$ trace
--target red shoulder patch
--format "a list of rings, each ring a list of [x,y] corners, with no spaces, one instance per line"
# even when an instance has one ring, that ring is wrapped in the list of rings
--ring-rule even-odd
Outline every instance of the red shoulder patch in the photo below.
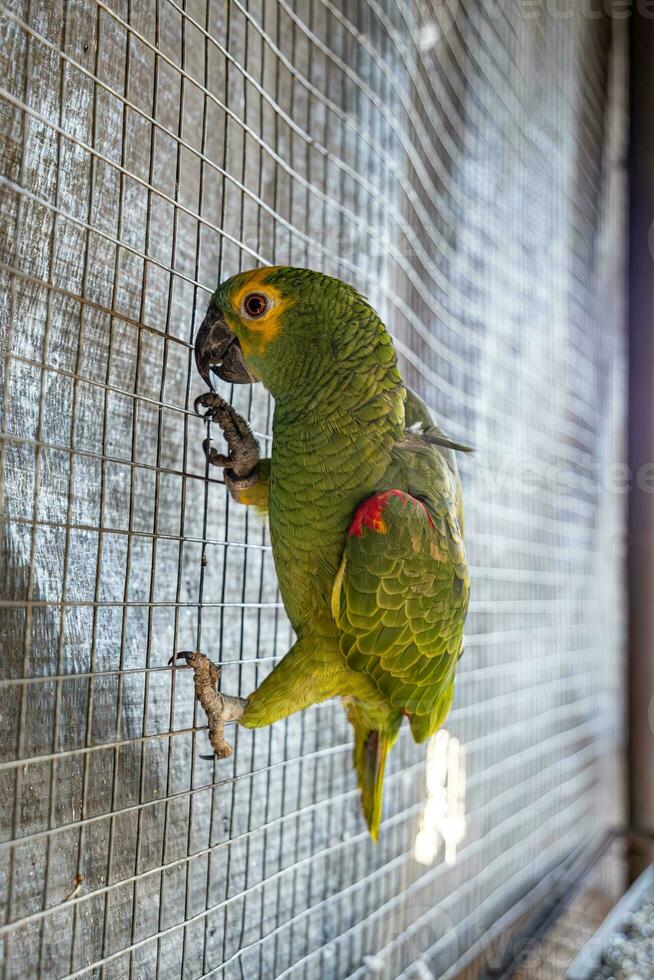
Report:
[[[391,496],[399,497],[405,504],[410,502],[419,507],[423,510],[431,527],[435,526],[427,508],[422,501],[398,489],[392,489],[387,491],[374,494],[364,500],[356,509],[349,530],[349,535],[361,537],[364,527],[378,533],[386,534],[388,529],[383,517],[384,510]]]
[[[425,509],[421,502],[402,491],[395,489],[374,494],[364,500],[356,509],[349,530],[349,535],[360,537],[365,527],[375,532],[385,534],[388,530],[383,518],[383,512],[391,496],[399,497],[405,503],[412,501]],[[431,524],[431,518],[427,515]]]

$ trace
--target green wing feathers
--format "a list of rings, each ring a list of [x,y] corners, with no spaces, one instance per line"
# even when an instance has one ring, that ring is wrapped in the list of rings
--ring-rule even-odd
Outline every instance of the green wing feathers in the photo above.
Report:
[[[348,539],[341,568],[335,585],[333,611],[342,633],[341,650],[351,669],[368,674],[391,708],[408,716],[415,741],[422,742],[441,726],[452,703],[455,672],[462,645],[463,627],[469,596],[469,583],[462,540],[453,503],[435,511],[407,493],[393,490],[373,495],[358,508]]]

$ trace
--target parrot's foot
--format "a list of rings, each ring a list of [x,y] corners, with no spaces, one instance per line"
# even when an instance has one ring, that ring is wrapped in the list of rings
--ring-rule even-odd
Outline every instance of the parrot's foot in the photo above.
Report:
[[[257,466],[260,457],[259,446],[247,422],[228,402],[215,392],[208,392],[195,399],[194,408],[197,413],[220,426],[230,451],[226,456],[212,448],[208,439],[203,440],[203,448],[210,464],[224,468],[226,481],[230,489],[243,490],[255,484],[258,478]],[[207,410],[203,413],[199,412],[202,408]]]
[[[224,733],[225,723],[231,721],[239,721],[247,704],[246,699],[221,694],[216,688],[221,674],[220,668],[199,651],[186,651],[179,653],[168,662],[172,663],[175,659],[184,659],[194,672],[195,697],[207,715],[210,743],[217,758],[228,758],[233,752],[232,746],[225,740]],[[203,758],[214,758],[211,756],[203,756]]]

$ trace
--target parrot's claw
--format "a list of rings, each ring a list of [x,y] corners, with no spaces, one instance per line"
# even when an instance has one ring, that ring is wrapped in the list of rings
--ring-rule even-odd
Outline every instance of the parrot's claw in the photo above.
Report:
[[[197,396],[194,400],[194,409],[195,413],[206,419],[213,421],[219,413],[230,408],[229,403],[217,393],[209,391]],[[201,409],[207,409],[203,413]]]
[[[186,651],[180,652],[171,656],[168,661],[168,666],[172,666],[175,662],[177,660],[183,659],[187,660],[190,655],[190,651]]]
[[[207,715],[209,731],[209,738],[215,756],[201,756],[206,759],[227,758],[232,754],[233,750],[230,744],[225,740],[224,733],[225,722],[238,721],[242,715],[246,704],[246,699],[221,694],[216,688],[222,670],[203,654],[197,651],[182,651],[170,658],[169,665],[176,660],[184,659],[189,667],[194,671],[195,696]]]
[[[260,457],[259,446],[247,422],[228,402],[215,392],[207,392],[195,398],[193,409],[205,419],[217,423],[221,428],[229,449],[229,454],[219,453],[211,447],[209,438],[204,440],[203,448],[210,464],[225,468],[226,481],[240,484],[244,483],[251,484],[257,481],[257,466]],[[204,414],[199,410],[205,408]]]

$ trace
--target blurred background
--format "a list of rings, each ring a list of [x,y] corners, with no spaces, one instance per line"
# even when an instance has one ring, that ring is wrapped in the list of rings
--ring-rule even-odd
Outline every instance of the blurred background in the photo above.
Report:
[[[12,0],[3,6],[0,57],[0,323],[2,521],[0,747],[0,944],[7,978],[433,978],[476,977],[524,966],[506,932],[544,918],[578,873],[603,854],[600,893],[609,905],[637,870],[618,831],[654,828],[652,658],[652,342],[652,11],[646,3],[528,0]],[[191,675],[166,665],[173,652],[198,646],[222,664],[225,691],[249,693],[291,645],[264,522],[230,503],[219,470],[207,474],[201,444],[207,429],[191,408],[200,390],[191,345],[216,283],[240,270],[267,263],[315,267],[352,283],[368,297],[392,331],[405,380],[424,398],[450,435],[477,448],[462,463],[473,596],[455,701],[445,729],[423,748],[403,729],[386,781],[384,825],[376,848],[364,830],[350,763],[350,735],[341,706],[330,701],[264,730],[236,732],[234,757],[208,762],[205,717],[194,706]],[[266,446],[273,409],[263,389],[226,391]],[[563,976],[566,968],[542,951],[531,977]],[[566,963],[606,910],[574,933]]]

